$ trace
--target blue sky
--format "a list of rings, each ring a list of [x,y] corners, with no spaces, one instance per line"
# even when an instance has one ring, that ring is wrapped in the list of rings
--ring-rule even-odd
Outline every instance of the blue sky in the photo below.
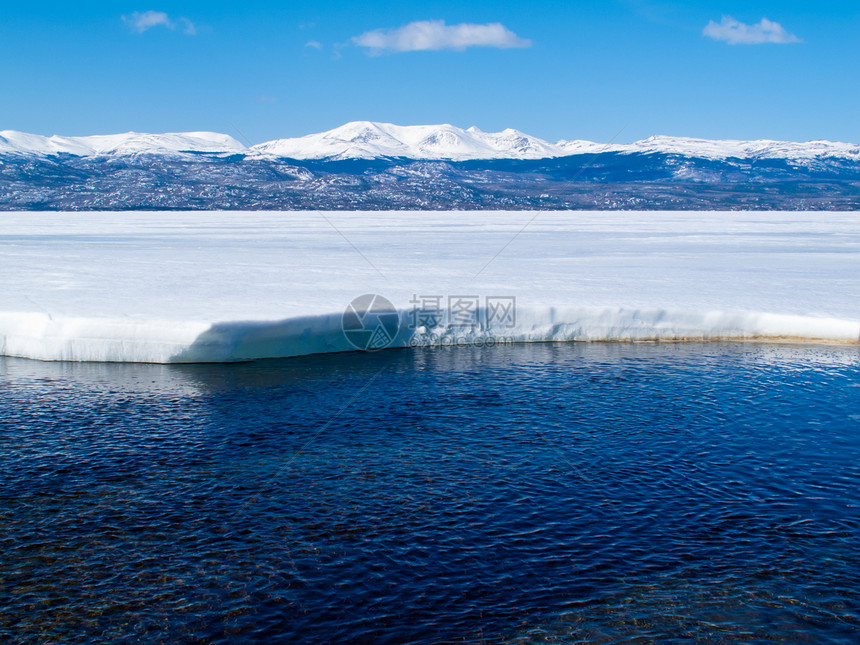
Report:
[[[628,142],[655,134],[717,138],[827,139],[860,142],[860,2],[818,0],[669,2],[644,0],[497,2],[287,2],[217,2],[23,2],[4,0],[0,20],[0,128],[47,134],[81,135],[112,132],[213,130],[253,142],[326,130],[351,120],[377,120],[401,124],[448,123],[491,130],[513,127],[547,139],[576,138],[606,141]]]

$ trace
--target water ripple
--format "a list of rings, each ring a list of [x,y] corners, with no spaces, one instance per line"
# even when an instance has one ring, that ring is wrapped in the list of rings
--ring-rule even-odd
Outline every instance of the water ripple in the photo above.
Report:
[[[856,348],[736,344],[546,345],[401,351],[216,366],[72,365],[0,359],[0,640],[7,642],[218,642],[364,643],[777,642],[840,643],[860,640],[860,423],[860,357]],[[344,411],[343,405],[372,378],[372,386]]]

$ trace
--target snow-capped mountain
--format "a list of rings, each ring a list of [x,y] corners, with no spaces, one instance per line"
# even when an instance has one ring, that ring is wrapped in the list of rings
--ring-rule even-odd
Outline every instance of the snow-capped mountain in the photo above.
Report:
[[[0,155],[0,210],[406,210],[513,210],[619,210],[829,210],[860,211],[860,163],[855,146],[828,143],[718,142],[655,138],[632,144],[607,146],[578,140],[553,145],[510,131],[494,134],[450,128],[394,129],[358,127],[337,137],[313,136],[248,149],[221,135],[125,135],[81,138],[41,137],[4,133]]]
[[[802,143],[761,140],[754,141],[720,140],[657,136],[629,144],[604,144],[581,140],[562,140],[554,144],[513,129],[491,134],[472,126],[465,130],[448,124],[432,126],[398,126],[393,124],[357,121],[326,132],[295,138],[281,139],[253,146],[251,152],[293,159],[366,159],[392,157],[428,160],[515,159],[535,159],[610,152],[623,153],[660,153],[710,159],[745,158],[810,159],[825,157],[860,158],[860,145],[820,141]]]
[[[473,126],[465,130],[448,124],[424,126],[399,126],[394,124],[360,121],[349,123],[329,131],[297,138],[281,139],[254,146],[251,151],[263,154],[298,159],[325,159],[399,157],[415,159],[452,160],[487,159],[533,159],[559,156],[563,154],[557,147],[542,140],[512,129],[496,133],[487,133]]]
[[[614,151],[628,153],[659,153],[707,159],[727,159],[731,158],[748,159],[791,159],[798,160],[831,157],[860,159],[860,145],[819,140],[807,142],[788,142],[769,140],[712,140],[681,137],[653,136],[635,143],[610,146],[608,151]],[[561,141],[558,145],[567,151],[579,150],[581,142],[569,142]]]
[[[203,153],[247,153],[247,148],[228,135],[210,132],[197,132],[152,134],[129,132],[124,134],[71,137],[54,135],[50,137],[8,130],[0,131],[0,154],[50,155],[67,154],[78,156],[129,155],[142,154],[173,155],[186,152]]]
[[[131,133],[113,135],[74,137],[54,136],[48,137],[12,131],[0,131],[0,155],[55,155],[96,156],[148,154],[157,155],[179,155],[183,153],[218,153],[303,160],[318,160],[398,158],[454,161],[500,159],[531,159],[554,158],[583,154],[613,153],[632,154],[664,154],[702,159],[723,160],[732,158],[805,160],[829,158],[860,160],[860,144],[814,141],[802,143],[761,140],[754,141],[718,140],[657,136],[629,144],[603,144],[580,140],[562,140],[554,144],[510,128],[497,133],[485,132],[475,127],[464,129],[450,125],[405,126],[357,120],[326,132],[270,141],[247,148],[229,135],[207,132],[152,134]]]

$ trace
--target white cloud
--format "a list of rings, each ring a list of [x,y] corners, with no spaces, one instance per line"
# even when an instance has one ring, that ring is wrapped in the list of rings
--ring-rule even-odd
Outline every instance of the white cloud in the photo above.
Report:
[[[398,52],[447,49],[461,51],[469,47],[521,48],[531,46],[531,41],[519,37],[500,23],[479,24],[463,23],[447,26],[443,20],[432,20],[428,21],[416,21],[396,29],[376,29],[352,38],[352,42],[367,49],[374,55],[388,51]]]
[[[763,18],[759,23],[750,25],[741,22],[730,16],[724,16],[719,24],[712,20],[703,30],[703,34],[711,39],[724,41],[730,44],[761,44],[770,43],[785,44],[802,42],[798,37],[786,31],[779,23]]]
[[[123,20],[134,30],[140,33],[157,26],[164,26],[169,28],[173,28],[172,23],[166,13],[155,11],[148,11],[144,12],[135,12],[128,16],[123,16]]]
[[[184,17],[177,20],[173,20],[164,12],[151,10],[143,12],[135,12],[130,15],[126,15],[122,16],[123,21],[131,27],[131,29],[138,33],[142,33],[152,28],[161,26],[174,31],[180,24],[185,34],[194,36],[197,32],[193,22]]]
[[[305,43],[304,47],[308,48],[309,47],[317,50],[321,50],[322,49],[322,45],[319,41],[312,40]]]
[[[180,18],[180,22],[184,25],[184,33],[188,35],[196,35],[197,32],[196,27],[193,22],[186,18]]]

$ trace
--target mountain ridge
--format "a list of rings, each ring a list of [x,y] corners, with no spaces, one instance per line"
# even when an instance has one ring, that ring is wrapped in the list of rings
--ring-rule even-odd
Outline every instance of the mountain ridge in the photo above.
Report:
[[[195,132],[155,134],[132,132],[110,135],[95,135],[75,137],[58,135],[45,136],[4,129],[0,134],[0,154],[28,154],[36,156],[49,156],[63,154],[75,156],[95,156],[149,154],[174,154],[187,151],[201,153],[246,152],[247,148],[233,138],[225,134],[210,132]]]
[[[55,135],[49,137],[10,130],[0,131],[0,155],[47,157],[62,155],[90,157],[149,155],[174,156],[201,154],[308,160],[336,160],[397,158],[433,161],[504,160],[548,159],[587,154],[613,153],[628,154],[659,154],[706,159],[781,159],[798,161],[832,158],[860,161],[860,145],[822,140],[799,142],[767,140],[717,140],[659,135],[628,144],[604,144],[582,140],[562,140],[552,143],[511,128],[498,132],[486,132],[474,126],[464,129],[449,124],[406,126],[370,121],[353,121],[328,131],[291,138],[278,139],[247,147],[229,135],[212,132],[195,132],[154,134],[131,132],[122,134],[75,137]]]

